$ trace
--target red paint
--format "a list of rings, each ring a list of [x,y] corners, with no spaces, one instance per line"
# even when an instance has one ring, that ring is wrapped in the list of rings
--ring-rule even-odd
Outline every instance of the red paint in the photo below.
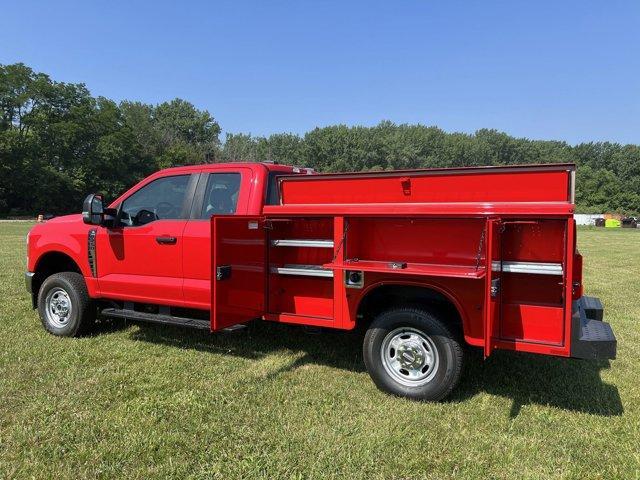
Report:
[[[375,204],[344,203],[330,204],[299,204],[275,206],[265,206],[263,211],[266,215],[275,216],[307,215],[324,216],[331,215],[354,216],[399,216],[459,218],[497,216],[516,216],[520,218],[536,218],[552,216],[557,217],[568,216],[574,214],[574,205],[567,202],[524,202],[520,203],[500,202],[453,202],[444,204],[438,203],[387,203],[383,205]]]
[[[220,216],[212,218],[213,273],[211,329],[215,331],[262,316],[265,312],[265,282],[266,254],[264,220],[262,217],[250,216],[239,216],[233,217]],[[225,277],[216,278],[216,267],[229,269]]]
[[[187,307],[206,310],[210,309],[211,301],[211,225],[209,219],[188,219],[182,233],[183,249],[183,280],[182,287],[184,298],[184,303]],[[200,173],[241,173],[241,186],[237,205],[236,214],[241,215],[258,212],[262,207],[264,184],[258,181],[264,179],[259,173],[263,168],[249,168],[241,165],[233,168],[223,165],[217,166],[205,166],[200,169]],[[201,181],[206,182],[205,177]]]
[[[283,181],[281,191],[282,203],[288,205],[298,205],[410,203],[485,202],[567,202],[570,166],[564,165],[551,166],[547,165],[540,168],[529,167],[525,175],[521,172],[525,169],[511,167],[501,168],[440,169],[407,171],[323,175],[313,178],[312,189],[307,178],[301,178]]]
[[[104,228],[84,225],[79,215],[58,218],[32,228],[29,245],[29,270],[36,272],[50,251],[64,253],[78,265],[93,298],[158,304],[211,311],[212,331],[259,317],[271,321],[349,329],[356,327],[358,311],[368,295],[388,286],[419,287],[436,292],[453,304],[461,319],[466,342],[483,347],[486,356],[497,348],[569,356],[571,301],[582,294],[581,278],[582,260],[575,250],[574,204],[571,197],[572,165],[449,169],[322,175],[298,175],[281,177],[280,205],[265,205],[270,173],[305,173],[286,166],[251,163],[232,163],[173,168],[155,173],[112,202],[114,208],[149,182],[165,176],[194,175],[204,182],[210,173],[240,173],[241,179],[235,216],[215,216],[212,221],[191,217],[178,220],[161,220],[139,227]],[[553,263],[562,265],[562,276],[492,271],[492,261]],[[287,276],[271,271],[289,264],[324,266],[334,278]],[[88,264],[87,235],[91,228],[97,228],[97,277],[92,274]],[[333,247],[274,246],[271,240],[292,239],[333,241]],[[364,272],[364,284],[358,289],[344,285],[347,270]],[[215,281],[216,268],[231,266],[230,277]],[[157,236],[175,236],[175,245],[157,244]],[[499,291],[491,293],[491,280],[499,280]]]
[[[487,270],[487,275],[484,284],[484,316],[483,320],[484,350],[485,357],[490,355],[495,346],[496,339],[499,337],[499,332],[501,328],[501,323],[502,311],[501,307],[504,298],[502,284],[502,273],[493,271],[489,266],[494,261],[500,261],[502,258],[502,246],[501,231],[503,226],[498,219],[490,218],[486,223],[484,242],[486,246],[485,255]]]
[[[551,344],[562,345],[563,337],[563,309],[560,307],[541,305],[518,303],[520,304],[507,304],[503,304],[503,318],[500,324],[500,338],[506,340],[536,342]]]
[[[576,253],[576,232],[575,230],[576,224],[573,218],[568,218],[566,221],[566,244],[568,248],[565,253],[563,285],[564,309],[564,336],[563,341],[567,350],[567,355],[569,355],[571,338],[571,327],[572,307],[573,297],[572,286],[574,270],[574,260]]]
[[[184,302],[182,290],[183,278],[183,250],[182,233],[186,224],[186,220],[159,220],[140,227],[126,227],[113,229],[99,228],[97,235],[97,269],[99,273],[98,281],[101,297],[157,304],[183,306]],[[175,245],[165,245],[157,243],[156,236],[170,236],[178,238]]]

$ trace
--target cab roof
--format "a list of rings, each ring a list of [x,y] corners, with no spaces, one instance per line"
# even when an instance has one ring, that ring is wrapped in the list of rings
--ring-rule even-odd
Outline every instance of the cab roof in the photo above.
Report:
[[[172,167],[161,170],[155,173],[163,176],[167,173],[181,173],[202,170],[213,170],[232,167],[242,167],[254,169],[265,169],[269,171],[281,171],[285,172],[292,171],[295,167],[287,165],[277,164],[269,162],[223,162],[219,163],[209,163]]]

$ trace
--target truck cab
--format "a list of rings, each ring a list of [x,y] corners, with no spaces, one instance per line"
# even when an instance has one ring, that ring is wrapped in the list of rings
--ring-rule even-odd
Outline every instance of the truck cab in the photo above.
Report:
[[[165,170],[145,180],[116,200],[110,207],[118,211],[116,218],[121,225],[114,228],[97,228],[95,238],[95,249],[101,253],[95,259],[100,295],[106,298],[115,298],[127,301],[193,309],[209,310],[211,295],[211,217],[222,215],[258,215],[277,187],[275,180],[278,174],[293,174],[293,167],[264,164],[228,164],[215,166],[181,168]]]
[[[103,225],[87,225],[79,214],[54,218],[33,228],[28,237],[28,281],[35,306],[40,285],[45,278],[58,269],[71,267],[83,275],[90,297],[208,311],[210,307],[211,273],[210,220],[213,215],[259,215],[264,205],[278,201],[276,178],[280,175],[308,174],[312,170],[267,163],[233,163],[200,165],[165,169],[146,178],[114,200],[107,208],[112,218]]]
[[[577,250],[574,205],[575,166],[568,164],[531,166],[440,169],[342,174],[315,174],[309,169],[262,163],[232,163],[171,168],[152,174],[105,207],[100,195],[88,195],[81,214],[55,218],[33,228],[27,238],[27,286],[46,330],[58,336],[77,336],[88,329],[97,315],[179,325],[216,331],[252,321],[262,320],[343,330],[364,329],[363,358],[372,379],[381,390],[418,400],[440,400],[448,395],[460,379],[465,344],[483,349],[485,357],[500,349],[587,359],[615,359],[616,341],[598,299],[582,295],[582,258]]]

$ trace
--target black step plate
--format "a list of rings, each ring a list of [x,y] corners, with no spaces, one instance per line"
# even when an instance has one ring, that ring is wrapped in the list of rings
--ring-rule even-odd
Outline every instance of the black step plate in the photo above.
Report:
[[[126,309],[106,308],[101,311],[102,315],[109,317],[123,318],[131,320],[149,322],[172,325],[182,326],[207,330],[210,330],[210,321],[207,320],[177,317],[169,315],[147,313]]]

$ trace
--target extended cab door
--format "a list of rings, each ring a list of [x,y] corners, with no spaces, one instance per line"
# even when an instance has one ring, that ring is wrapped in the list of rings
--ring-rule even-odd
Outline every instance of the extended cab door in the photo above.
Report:
[[[235,324],[245,323],[253,319],[261,317],[265,312],[266,267],[266,234],[264,218],[259,216],[246,216],[214,216],[211,221],[212,233],[212,271],[211,326],[212,330],[219,330]]]
[[[197,174],[178,174],[156,178],[142,186],[124,199],[119,207],[120,225],[111,228],[99,227],[96,242],[97,275],[101,296],[112,299],[176,306],[182,306],[184,302],[182,290],[183,278],[183,232],[186,222],[186,215],[190,208]]]
[[[195,195],[190,217],[187,221],[183,235],[183,291],[186,307],[207,310],[211,310],[211,254],[212,250],[211,241],[211,217],[222,215],[239,215],[251,213],[256,214],[260,212],[255,211],[251,212],[247,211],[254,183],[251,169],[243,167],[231,168],[227,166],[204,172],[200,176]]]

